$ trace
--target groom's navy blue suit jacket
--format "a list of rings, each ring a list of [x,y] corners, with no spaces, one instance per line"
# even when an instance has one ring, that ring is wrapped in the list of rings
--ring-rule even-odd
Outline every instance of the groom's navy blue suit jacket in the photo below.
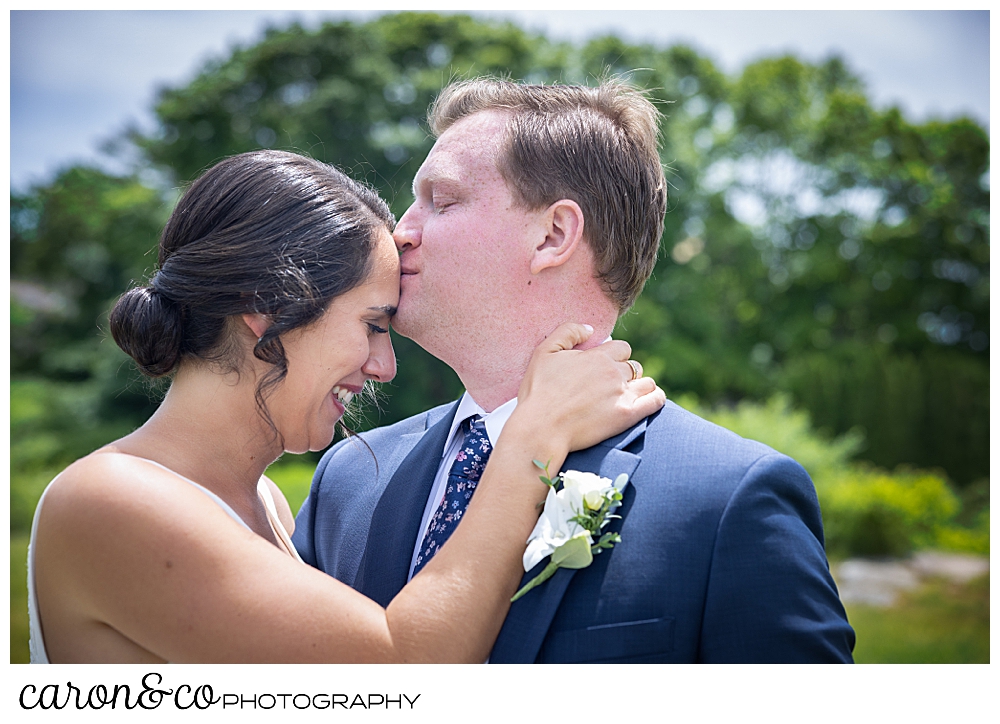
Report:
[[[627,432],[587,450],[570,455],[563,468],[594,472],[611,479],[624,472],[631,476],[617,520],[609,529],[621,531],[621,543],[595,557],[592,566],[581,570],[561,569],[548,581],[513,604],[490,657],[490,663],[571,662],[850,662],[855,641],[825,557],[820,511],[812,483],[799,464],[761,444],[745,440],[668,402],[664,408]],[[386,606],[405,584],[422,516],[457,404],[452,403],[362,435],[376,458],[357,440],[344,440],[323,456],[307,499],[297,517],[293,540],[303,559]],[[547,559],[525,575],[524,583],[540,571]]]

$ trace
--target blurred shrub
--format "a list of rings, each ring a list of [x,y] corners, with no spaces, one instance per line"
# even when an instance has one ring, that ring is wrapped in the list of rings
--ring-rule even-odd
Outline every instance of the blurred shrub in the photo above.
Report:
[[[873,468],[853,466],[828,479],[822,479],[816,483],[823,513],[828,554],[835,557],[854,555],[876,556],[881,555],[903,556],[916,548],[940,547],[939,531],[947,528],[959,509],[959,501],[943,478],[931,472],[901,470],[891,473]]]
[[[815,484],[823,517],[827,552],[831,557],[904,555],[916,549],[933,548],[989,554],[989,504],[972,515],[972,526],[958,523],[962,503],[942,473],[899,467],[892,473],[864,463],[853,462],[852,458],[864,444],[864,435],[857,429],[831,440],[813,430],[808,412],[792,409],[788,396],[778,395],[763,403],[744,401],[733,407],[709,408],[701,405],[692,394],[678,398],[678,404],[744,437],[759,441],[797,460],[807,470]]]
[[[990,517],[989,506],[975,513],[972,523],[968,526],[952,525],[939,528],[936,532],[937,547],[947,550],[964,551],[988,556],[990,551]]]

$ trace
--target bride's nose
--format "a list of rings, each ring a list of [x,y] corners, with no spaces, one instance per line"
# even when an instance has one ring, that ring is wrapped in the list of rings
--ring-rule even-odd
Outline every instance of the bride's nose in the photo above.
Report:
[[[388,382],[396,376],[396,359],[389,334],[381,334],[373,338],[370,348],[370,354],[362,368],[362,372],[371,379],[381,382]]]

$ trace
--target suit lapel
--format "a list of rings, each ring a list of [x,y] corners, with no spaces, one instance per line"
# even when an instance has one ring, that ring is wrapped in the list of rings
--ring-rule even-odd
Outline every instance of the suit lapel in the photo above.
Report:
[[[395,470],[374,511],[366,545],[354,587],[362,593],[385,607],[405,585],[422,515],[439,466],[442,452],[457,405],[457,403],[436,423],[426,431],[403,436],[400,440],[400,445],[413,447]]]
[[[536,660],[543,641],[569,585],[577,571],[570,569],[559,569],[549,580],[520,599],[512,605],[490,656],[490,663],[531,663]],[[597,473],[612,480],[622,473],[628,474],[630,478],[641,460],[640,456],[618,449],[610,449],[602,445],[569,456],[563,468]],[[611,441],[620,447],[629,443],[645,430],[644,422]],[[547,558],[522,577],[521,587],[541,571],[548,562]],[[609,530],[620,530],[621,521],[616,521]],[[619,513],[625,516],[625,511],[620,508]]]

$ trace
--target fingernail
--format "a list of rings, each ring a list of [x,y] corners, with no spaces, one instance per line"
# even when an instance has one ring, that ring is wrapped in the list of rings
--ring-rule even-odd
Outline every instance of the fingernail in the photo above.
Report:
[[[587,324],[583,324],[584,328],[590,333],[593,333],[594,329],[591,325]]]

